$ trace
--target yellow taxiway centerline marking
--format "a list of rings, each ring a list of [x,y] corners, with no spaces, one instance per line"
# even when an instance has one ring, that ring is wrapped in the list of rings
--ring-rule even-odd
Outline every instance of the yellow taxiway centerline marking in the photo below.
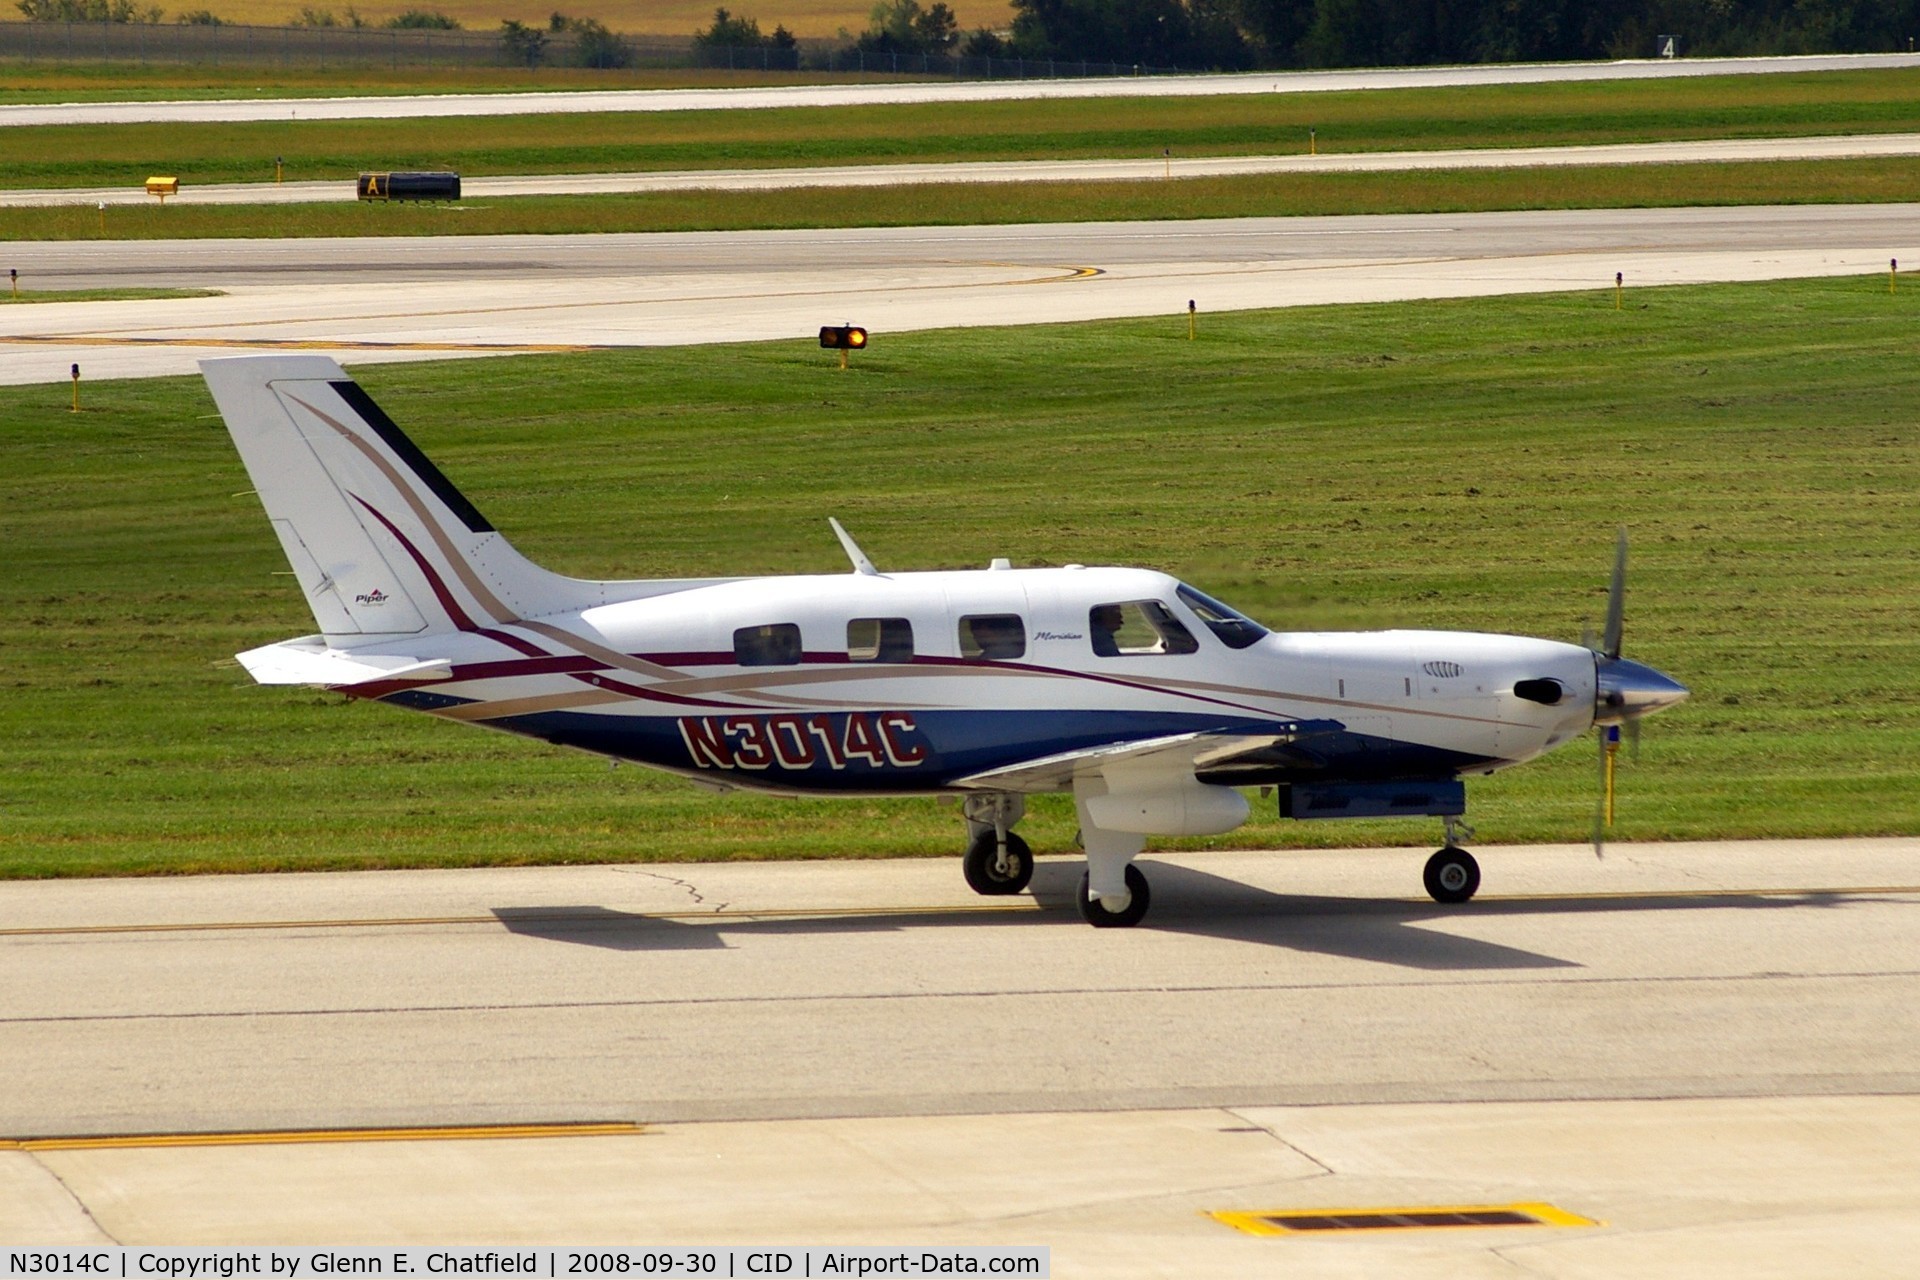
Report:
[[[549,914],[532,913],[504,918],[495,915],[206,922],[0,928],[0,938],[102,934],[251,930],[386,928],[576,922],[600,924],[647,920],[732,922],[789,919],[863,918],[906,915],[1037,914],[1051,909],[1031,899],[1005,903],[851,908],[836,907],[690,912],[631,913],[614,917],[559,911]],[[1920,895],[1920,885],[1741,890],[1678,890],[1641,893],[1596,893],[1516,895],[1482,895],[1474,901],[1487,904],[1569,901],[1646,901],[1661,900]],[[1376,901],[1433,905],[1425,897]],[[1353,899],[1356,905],[1376,900]]]
[[[266,348],[273,349],[325,349],[567,353],[641,349],[633,344],[571,344],[354,341],[350,339],[246,339],[143,334],[131,335],[77,333],[0,335],[0,344]],[[464,307],[418,312],[376,312],[319,318],[316,322],[365,324],[382,320],[422,320],[532,312],[546,312],[739,300],[746,295],[736,291],[713,294],[686,294],[660,298],[613,298],[570,303],[516,303],[486,307]],[[1107,268],[1061,264],[1052,268],[1060,274],[1005,280],[952,282],[899,286],[899,290],[918,292],[1029,286],[1078,281],[1107,275]],[[861,288],[844,288],[825,290],[791,290],[753,294],[759,300],[857,294]],[[229,322],[223,328],[265,327],[299,322],[280,318]],[[961,261],[957,265],[1027,269],[1024,264]],[[1238,268],[1210,274],[1241,275]]]
[[[0,1149],[34,1152],[57,1151],[329,1143],[506,1139],[643,1135],[649,1131],[645,1125],[633,1122],[583,1122],[575,1123],[372,1129],[344,1129],[133,1135],[90,1137],[81,1136],[16,1139],[0,1139]]]
[[[292,350],[372,350],[516,353],[577,353],[631,349],[617,345],[585,344],[417,342],[395,342],[343,339],[242,339],[199,337],[135,337],[78,334],[70,335],[0,335],[0,344],[62,346],[149,346]]]
[[[856,918],[895,915],[949,915],[995,913],[1030,914],[1047,910],[1034,901],[1001,904],[851,908],[838,907],[694,912],[634,913],[612,917],[573,912],[533,913],[503,918],[495,915],[314,920],[58,926],[0,929],[0,938],[9,937],[208,931],[419,927],[476,924],[560,923],[571,922],[603,924],[626,921],[745,921],[818,918]]]

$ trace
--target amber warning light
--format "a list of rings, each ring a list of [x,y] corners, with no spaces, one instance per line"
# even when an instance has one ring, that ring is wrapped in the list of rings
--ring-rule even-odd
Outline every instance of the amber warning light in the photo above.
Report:
[[[824,326],[820,329],[819,340],[822,348],[840,350],[840,369],[848,368],[848,355],[850,351],[864,348],[868,342],[868,332],[865,328],[847,325],[838,327]]]
[[[827,349],[854,350],[865,348],[868,341],[868,332],[865,328],[853,326],[827,327],[820,328],[819,338],[820,346]]]

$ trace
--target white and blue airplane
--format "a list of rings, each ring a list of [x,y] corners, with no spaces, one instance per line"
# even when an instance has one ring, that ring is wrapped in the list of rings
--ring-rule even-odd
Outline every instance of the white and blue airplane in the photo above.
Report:
[[[1660,672],[1620,657],[1625,540],[1617,558],[1603,644],[1594,647],[1494,634],[1406,630],[1362,633],[1275,633],[1190,585],[1153,570],[1112,566],[883,573],[834,520],[851,573],[726,579],[591,581],[559,576],[524,559],[331,358],[278,356],[205,360],[201,367],[319,629],[237,655],[256,682],[314,686],[644,764],[708,787],[800,795],[958,794],[969,833],[964,875],[980,894],[1019,893],[1033,874],[1032,852],[1014,830],[1032,793],[1071,792],[1086,856],[1079,909],[1094,926],[1133,926],[1148,911],[1149,885],[1134,861],[1149,835],[1225,834],[1250,816],[1243,786],[1277,790],[1280,814],[1296,818],[1441,816],[1447,838],[1425,867],[1425,886],[1437,901],[1463,903],[1479,888],[1479,866],[1462,847],[1465,780],[1527,761],[1598,727],[1618,726],[1682,701],[1689,691]]]

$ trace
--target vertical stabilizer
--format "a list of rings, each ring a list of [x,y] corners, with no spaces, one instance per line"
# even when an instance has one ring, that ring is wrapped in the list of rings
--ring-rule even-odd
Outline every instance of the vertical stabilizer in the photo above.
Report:
[[[569,579],[534,566],[517,552],[333,360],[320,356],[207,359],[200,367],[327,643],[344,648],[398,636],[476,629],[600,602],[605,585]]]

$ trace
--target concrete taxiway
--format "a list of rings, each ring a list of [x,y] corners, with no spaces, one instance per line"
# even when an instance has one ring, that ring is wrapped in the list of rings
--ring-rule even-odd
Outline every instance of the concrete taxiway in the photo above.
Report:
[[[622,90],[366,97],[0,105],[0,126],[402,118],[602,112],[632,112],[858,106],[1023,99],[1214,96],[1659,79],[1920,67],[1920,53],[1878,54],[1827,54],[1780,57],[1622,60],[1613,62],[1508,64],[1334,71],[909,82],[679,90]]]
[[[1898,204],[1171,221],[1167,222],[627,235],[21,243],[8,248],[27,288],[201,287],[225,291],[219,298],[46,304],[8,309],[0,339],[0,383],[65,382],[73,362],[90,378],[191,374],[199,358],[248,350],[324,350],[349,363],[547,350],[795,338],[850,319],[875,332],[877,353],[888,333],[954,326],[1060,322],[1161,314],[1184,321],[1189,299],[1206,313],[1265,307],[1610,288],[1619,272],[1628,286],[1884,273],[1890,259],[1920,262],[1920,205]]]
[[[1044,860],[1032,894],[1004,901],[974,897],[950,861],[566,868],[0,884],[2,1135],[608,1119],[698,1120],[1219,1105],[1920,1092],[1920,1021],[1897,1014],[1920,1000],[1920,840],[1622,847],[1600,862],[1581,846],[1486,850],[1484,896],[1465,909],[1442,909],[1420,895],[1415,851],[1211,855],[1155,859],[1152,928],[1100,933],[1081,925],[1070,904],[1077,859]]]
[[[1059,1276],[1418,1275],[1902,1275],[1920,1241],[1920,1022],[1906,1015],[1920,996],[1920,839],[1614,847],[1603,862],[1580,846],[1481,849],[1488,884],[1474,904],[1446,909],[1417,896],[1418,849],[1151,857],[1155,912],[1137,931],[1090,931],[1068,905],[1075,861],[1044,858],[1031,896],[1003,902],[972,897],[952,861],[557,868],[0,884],[0,1136],[0,1241],[1046,1244]],[[1251,1237],[1208,1213],[1545,1202],[1596,1224],[1311,1237]],[[569,1122],[641,1127],[512,1139],[474,1126]],[[354,1134],[342,1130],[425,1125],[466,1132]],[[198,1147],[141,1135],[233,1134]]]
[[[1249,175],[1548,168],[1694,163],[1746,163],[1920,156],[1920,133],[1881,134],[1547,147],[1280,155],[1122,158],[1092,160],[843,165],[800,168],[524,175],[468,178],[462,182],[463,200],[549,195],[638,194],[693,190],[776,191],[784,189],[1049,182],[1147,181]],[[358,199],[357,184],[348,181],[187,185],[168,198],[170,203],[220,205],[350,202]],[[156,199],[140,187],[0,190],[0,208],[147,204]]]

